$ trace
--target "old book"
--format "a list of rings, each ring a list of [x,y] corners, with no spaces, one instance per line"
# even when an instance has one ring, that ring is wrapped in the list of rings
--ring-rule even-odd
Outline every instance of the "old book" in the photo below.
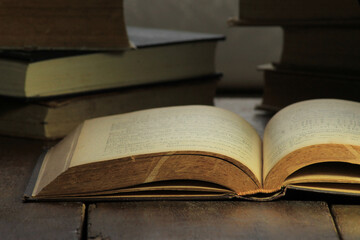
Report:
[[[360,41],[360,29],[357,27],[335,26],[329,27],[283,27],[284,31],[283,49],[280,64],[288,67],[322,71],[331,72],[356,72],[359,76],[360,66],[360,45],[358,44]]]
[[[90,0],[80,0],[75,1],[67,0],[54,0],[50,1],[42,0],[20,0],[16,1],[6,0],[1,0],[0,29],[0,47],[3,49],[77,49],[81,50],[88,49],[105,49],[109,50],[129,48],[129,45],[124,18],[123,0],[116,1],[106,0],[102,1]]]
[[[61,138],[68,134],[86,119],[122,113],[149,108],[194,104],[200,104],[213,105],[213,100],[215,95],[217,83],[221,75],[211,75],[200,78],[145,85],[122,88],[100,93],[87,94],[79,96],[65,97],[47,100],[29,102],[25,102],[14,99],[4,98],[0,98],[0,134],[4,135],[30,138],[47,139],[56,139]]]
[[[232,198],[269,199],[281,196],[287,188],[292,188],[346,194],[360,194],[360,133],[360,103],[333,99],[304,101],[288,107],[276,114],[270,121],[265,130],[263,142],[251,125],[235,113],[216,107],[195,105],[152,109],[94,119],[86,121],[44,155],[39,162],[25,194],[25,200],[102,200],[156,198]]]
[[[330,24],[335,25],[358,25],[360,22],[360,10],[358,0],[346,0],[342,1],[330,0],[304,0],[300,1],[294,0],[283,1],[279,0],[239,0],[239,17],[231,20],[231,23],[235,24],[252,25],[326,25]]]
[[[218,40],[224,39],[222,35],[194,33],[187,32],[129,27],[128,32],[131,40],[138,49],[114,52],[54,51],[37,51],[25,52],[3,51],[0,56],[0,95],[24,98],[37,98],[96,91],[118,87],[132,86],[160,82],[164,82],[215,74],[214,60],[215,48]]]
[[[263,97],[262,102],[259,108],[272,111],[277,111],[287,106],[296,102],[316,98],[336,98],[356,101],[360,101],[360,97],[357,90],[360,88],[360,77],[358,73],[347,71],[337,71],[331,70],[327,71],[323,71],[295,68],[289,68],[280,64],[267,64],[259,66],[259,69],[264,72],[264,80]]]

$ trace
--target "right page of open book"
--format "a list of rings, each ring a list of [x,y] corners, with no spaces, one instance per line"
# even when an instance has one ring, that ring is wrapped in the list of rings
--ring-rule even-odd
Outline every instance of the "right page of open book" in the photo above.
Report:
[[[264,179],[272,168],[284,157],[288,154],[303,147],[319,144],[326,144],[330,143],[341,144],[360,145],[360,103],[345,100],[327,99],[315,99],[296,103],[285,108],[277,113],[270,121],[266,127],[264,134],[264,149],[263,153],[264,163],[263,173]]]
[[[226,110],[209,106],[183,106],[179,107],[172,107],[147,110],[101,118],[86,121],[79,137],[78,143],[71,162],[71,166],[106,160],[145,154],[176,151],[196,151],[211,152],[227,156],[236,160],[250,169],[260,182],[261,180],[261,140],[252,126],[236,114]]]

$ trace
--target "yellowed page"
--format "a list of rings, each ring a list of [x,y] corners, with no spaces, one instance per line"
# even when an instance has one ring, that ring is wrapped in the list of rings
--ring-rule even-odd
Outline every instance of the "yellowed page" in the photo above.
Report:
[[[33,192],[33,195],[39,194],[40,190],[54,180],[58,176],[65,171],[66,171],[70,163],[74,147],[75,148],[78,135],[81,131],[82,125],[80,125],[72,132],[66,137],[56,145],[56,147],[51,148],[46,154],[38,176]]]
[[[327,162],[325,163],[314,164],[301,169],[291,175],[285,180],[284,185],[296,184],[315,183],[329,183],[333,184],[337,183],[356,184],[360,188],[360,165],[350,164],[346,163],[332,162]]]
[[[330,99],[319,99],[300,102],[287,107],[276,114],[270,121],[265,129],[264,138],[264,178],[273,166],[282,158],[289,153],[300,148],[316,144],[338,143],[343,144],[360,145],[360,103],[342,100]]]
[[[360,178],[357,176],[350,175],[350,176],[338,174],[338,175],[334,174],[332,175],[324,173],[312,173],[314,174],[301,175],[288,179],[284,182],[284,185],[296,184],[315,183],[341,183],[345,184],[348,183],[355,184],[360,184]]]
[[[55,94],[61,94],[111,88],[115,87],[132,86],[146,83],[165,82],[173,80],[183,79],[211,74],[214,72],[214,49],[217,42],[209,41],[208,43],[200,42],[189,44],[179,44],[175,47],[172,45],[117,52],[88,54],[54,59],[36,62],[29,65],[26,78],[25,93],[26,96],[51,96]]]
[[[336,193],[347,194],[354,195],[352,194],[359,195],[360,193],[360,184],[351,184],[331,183],[312,183],[306,184],[292,184],[290,187],[303,190],[311,191],[315,191],[329,193]]]
[[[182,106],[147,110],[101,118],[90,120],[85,122],[70,166],[74,166],[99,161],[143,154],[172,151],[207,151],[228,156],[239,161],[250,169],[260,181],[261,177],[261,141],[255,130],[243,119],[234,113],[223,109],[209,106]]]

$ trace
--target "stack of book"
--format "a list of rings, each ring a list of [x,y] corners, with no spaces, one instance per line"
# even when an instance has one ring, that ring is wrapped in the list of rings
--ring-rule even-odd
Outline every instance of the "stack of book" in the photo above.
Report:
[[[176,105],[197,104],[212,104],[217,82],[221,75],[216,72],[214,64],[216,42],[223,39],[222,35],[194,33],[166,30],[125,27],[122,1],[58,1],[33,0],[29,1],[7,1],[3,4],[0,25],[0,134],[35,138],[52,139],[61,138],[86,119],[148,108]]]
[[[239,18],[231,20],[232,24],[243,26],[281,26],[284,34],[283,43],[283,49],[280,61],[276,63],[259,66],[264,72],[264,95],[261,107],[265,109],[278,110],[294,102],[314,98],[338,98],[359,101],[360,77],[360,6],[358,0],[346,0],[342,1],[328,0],[307,0],[301,1],[291,0],[287,1],[273,0],[241,0]]]

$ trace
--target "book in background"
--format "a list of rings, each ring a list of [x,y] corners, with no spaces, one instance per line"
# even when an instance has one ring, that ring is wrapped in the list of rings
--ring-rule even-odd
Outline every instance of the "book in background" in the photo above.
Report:
[[[306,99],[325,98],[345,99],[360,102],[359,88],[360,89],[360,75],[347,75],[339,73],[324,72],[318,71],[304,71],[294,68],[281,68],[274,64],[267,64],[259,66],[259,68],[264,74],[264,86],[262,103],[257,108],[270,111],[277,111],[289,105]]]
[[[233,25],[276,25],[280,26],[295,25],[336,25],[359,24],[360,20],[360,13],[359,2],[356,0],[345,0],[341,1],[329,0],[304,0],[300,1],[294,0],[283,1],[279,0],[239,0],[239,16],[230,20]]]
[[[128,34],[131,41],[137,48],[123,51],[29,51],[1,51],[0,56],[0,90],[0,95],[13,97],[37,99],[36,98],[52,97],[98,91],[115,88],[162,82],[207,76],[215,73],[214,59],[217,41],[224,39],[222,35],[144,28],[128,27]]]
[[[120,51],[35,51],[3,50],[0,54],[0,93],[3,97],[0,101],[0,133],[8,135],[36,138],[54,139],[63,137],[77,125],[86,119],[96,117],[155,107],[194,104],[212,104],[217,82],[221,75],[216,73],[214,63],[216,43],[224,37],[220,35],[194,33],[177,31],[128,27],[128,37],[136,48]]]
[[[138,86],[120,88],[100,93],[89,93],[76,96],[60,97],[47,100],[41,100],[26,102],[16,99],[0,98],[0,133],[4,135],[33,138],[42,139],[56,139],[64,137],[79,124],[87,119],[144,109],[158,107],[199,104],[200,105],[213,105],[213,100],[215,95],[217,83],[221,76],[220,74],[207,75],[200,78],[186,79],[161,83],[146,84]]]
[[[280,1],[276,0],[264,1],[255,1],[241,0],[239,4],[240,10],[239,17],[231,20],[231,24],[241,26],[280,26],[283,30],[283,48],[280,61],[270,66],[259,66],[259,69],[264,71],[264,91],[263,100],[260,109],[277,110],[295,102],[315,98],[339,98],[360,101],[358,95],[354,89],[358,89],[360,77],[360,33],[359,29],[360,23],[360,6],[357,0],[335,1],[316,0],[312,1]]]
[[[21,0],[19,1],[1,1],[0,32],[0,47],[3,49],[45,49],[52,50],[57,49],[86,50],[90,49],[97,50],[116,50],[129,48],[130,46],[126,32],[126,28],[124,20],[123,0],[112,1],[112,0],[97,1],[93,0],[55,0],[51,1],[41,0]]]

